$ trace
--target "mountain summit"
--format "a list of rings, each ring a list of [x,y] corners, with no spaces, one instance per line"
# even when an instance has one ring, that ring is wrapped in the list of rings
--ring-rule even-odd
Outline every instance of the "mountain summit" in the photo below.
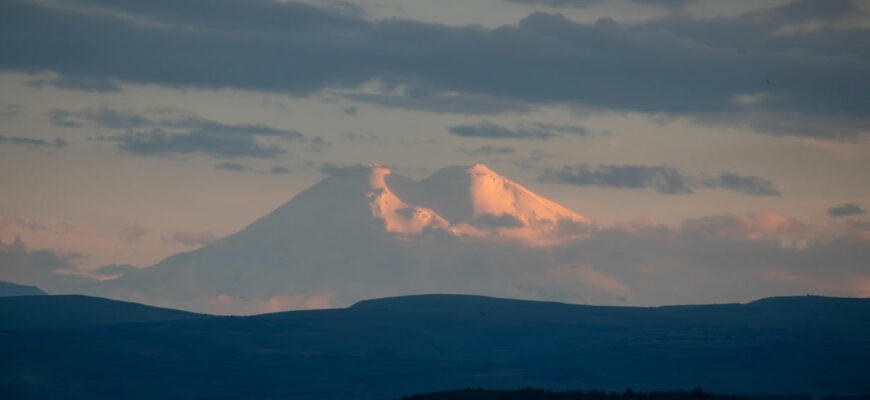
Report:
[[[444,168],[419,183],[396,178],[398,192],[409,202],[427,207],[450,221],[452,233],[459,235],[494,236],[517,240],[530,245],[545,245],[554,244],[571,236],[566,228],[587,228],[592,225],[589,220],[553,202],[535,194],[520,185],[501,176],[480,163],[470,167],[457,166]]]
[[[376,164],[332,169],[328,177],[242,230],[205,247],[172,256],[153,266],[96,286],[93,294],[215,313],[240,310],[245,313],[295,308],[314,308],[332,305],[345,305],[365,297],[449,291],[464,287],[468,292],[511,296],[503,290],[517,285],[497,278],[497,271],[526,258],[531,266],[538,262],[520,250],[550,246],[586,234],[594,225],[583,217],[508,180],[483,165],[447,167],[418,182]],[[237,308],[253,300],[263,307],[252,309]]]

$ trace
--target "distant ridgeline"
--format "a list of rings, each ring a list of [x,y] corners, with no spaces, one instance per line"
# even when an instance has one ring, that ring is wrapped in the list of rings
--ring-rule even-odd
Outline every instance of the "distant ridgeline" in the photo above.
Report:
[[[401,400],[811,400],[812,396],[800,395],[789,396],[769,395],[754,395],[750,396],[736,395],[719,395],[706,392],[699,388],[689,391],[667,391],[637,392],[627,389],[623,393],[596,391],[573,391],[557,392],[532,388],[525,388],[517,390],[487,390],[478,388],[438,392],[406,396]],[[870,400],[870,395],[863,396],[826,396],[821,400]]]
[[[46,293],[34,286],[28,286],[16,284],[8,282],[0,281],[0,297],[17,296],[22,296],[45,295]]]

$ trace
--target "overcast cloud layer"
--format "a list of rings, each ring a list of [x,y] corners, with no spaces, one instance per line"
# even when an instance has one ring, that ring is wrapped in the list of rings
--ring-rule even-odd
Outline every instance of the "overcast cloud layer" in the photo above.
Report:
[[[848,25],[848,17],[867,12],[844,0],[837,0],[829,12],[816,13],[819,2],[805,1],[744,16],[702,21],[677,16],[629,27],[604,19],[593,25],[577,24],[558,14],[534,13],[517,24],[491,29],[473,26],[453,27],[396,19],[371,22],[354,15],[298,3],[183,0],[150,2],[83,0],[58,3],[9,0],[0,5],[0,69],[29,72],[56,71],[61,78],[44,84],[92,90],[116,90],[113,81],[149,83],[175,87],[236,88],[304,95],[329,87],[354,88],[374,80],[388,88],[404,85],[414,89],[406,107],[433,108],[419,99],[448,91],[537,104],[564,102],[600,109],[697,114],[742,114],[741,121],[768,132],[843,139],[867,132],[870,51],[860,44],[870,40],[867,29]],[[776,120],[789,115],[829,122],[828,127],[795,132],[780,128]],[[369,100],[398,106],[401,100],[381,97]]]

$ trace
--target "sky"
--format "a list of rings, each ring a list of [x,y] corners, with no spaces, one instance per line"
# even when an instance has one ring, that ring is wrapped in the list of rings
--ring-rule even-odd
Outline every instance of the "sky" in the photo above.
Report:
[[[76,274],[111,275],[126,268],[150,266],[175,253],[192,250],[240,230],[325,177],[334,168],[375,162],[417,180],[447,166],[481,164],[598,224],[607,232],[670,232],[670,242],[646,253],[635,246],[638,269],[655,269],[662,252],[680,252],[701,231],[718,244],[757,246],[760,241],[819,261],[813,271],[793,271],[767,253],[746,251],[739,261],[750,266],[778,265],[765,278],[805,282],[799,290],[835,295],[870,296],[870,93],[870,0],[789,1],[627,0],[351,0],[294,1],[168,0],[4,0],[0,8],[0,279],[38,284]],[[691,256],[727,262],[721,248],[701,248]]]

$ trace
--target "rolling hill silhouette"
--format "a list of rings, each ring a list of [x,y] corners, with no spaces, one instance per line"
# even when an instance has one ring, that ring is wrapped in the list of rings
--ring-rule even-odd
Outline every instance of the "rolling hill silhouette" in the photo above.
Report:
[[[0,393],[9,398],[233,398],[384,399],[425,392],[470,387],[512,389],[527,386],[555,389],[650,390],[702,387],[717,393],[758,394],[853,394],[870,392],[866,363],[870,358],[870,299],[811,297],[769,298],[749,303],[645,308],[588,306],[457,295],[425,295],[362,301],[349,308],[275,313],[245,317],[206,316],[82,296],[0,297]]]
[[[45,295],[45,292],[38,288],[34,286],[29,286],[21,285],[9,282],[0,281],[0,297],[13,296],[26,296]]]

